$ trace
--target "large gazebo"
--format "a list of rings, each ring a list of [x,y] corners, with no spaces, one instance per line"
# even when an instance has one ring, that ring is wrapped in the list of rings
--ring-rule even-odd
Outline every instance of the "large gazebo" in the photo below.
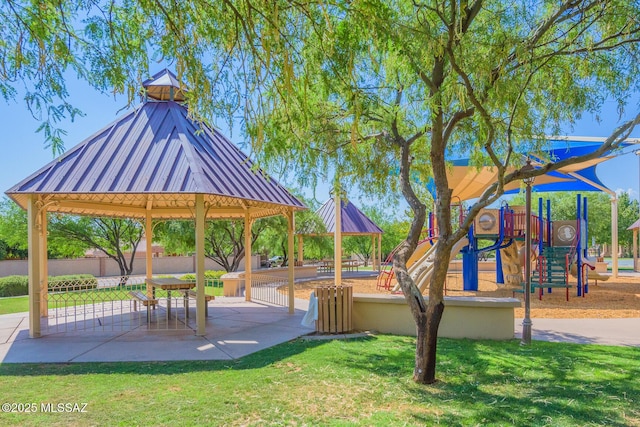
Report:
[[[8,190],[6,194],[28,212],[29,248],[29,287],[30,337],[40,337],[40,316],[47,316],[47,212],[81,215],[132,218],[144,221],[147,247],[146,278],[152,278],[151,242],[154,220],[183,219],[195,220],[196,251],[196,335],[205,335],[204,252],[205,219],[243,219],[247,231],[256,219],[281,214],[288,219],[289,251],[294,252],[294,211],[306,207],[276,181],[254,166],[247,156],[216,130],[205,124],[191,120],[184,104],[184,89],[172,72],[163,70],[144,83],[145,101],[139,106],[116,120]],[[251,233],[245,232],[245,265],[246,299],[251,298]],[[289,312],[293,312],[293,263],[289,264]]]

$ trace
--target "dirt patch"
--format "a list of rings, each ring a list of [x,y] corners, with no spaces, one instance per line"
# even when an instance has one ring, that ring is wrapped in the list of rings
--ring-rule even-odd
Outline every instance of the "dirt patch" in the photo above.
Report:
[[[583,297],[576,297],[576,284],[575,280],[571,283],[572,287],[569,291],[569,299],[567,303],[565,289],[554,289],[550,295],[545,291],[541,301],[538,297],[537,291],[531,297],[531,314],[533,318],[625,318],[640,317],[640,277],[623,277],[604,282],[589,280],[589,292]],[[512,297],[512,289],[498,287],[495,282],[495,274],[481,273],[479,279],[479,292],[462,291],[462,273],[448,274],[446,290],[446,296]],[[353,293],[389,294],[389,291],[377,289],[377,280],[375,276],[370,278],[349,278],[343,279],[343,284],[353,286]],[[333,284],[333,280],[319,280],[295,284],[295,298],[308,299],[310,293],[316,286]],[[524,317],[524,308],[515,308],[515,317]],[[522,301],[523,296],[520,292],[514,296]]]

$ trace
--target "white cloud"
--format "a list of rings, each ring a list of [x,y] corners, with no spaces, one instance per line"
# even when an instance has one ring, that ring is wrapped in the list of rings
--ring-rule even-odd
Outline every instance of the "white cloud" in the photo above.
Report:
[[[625,189],[619,188],[615,190],[615,193],[619,196],[622,194],[626,193],[627,194],[631,197],[629,198],[637,198],[638,194],[634,189],[630,188]]]

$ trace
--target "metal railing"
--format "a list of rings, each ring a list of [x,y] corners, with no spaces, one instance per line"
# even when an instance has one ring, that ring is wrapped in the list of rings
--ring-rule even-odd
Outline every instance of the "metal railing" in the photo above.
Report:
[[[170,300],[172,317],[167,317],[168,295],[166,291],[155,290],[155,303],[139,301],[132,297],[131,292],[146,294],[146,285],[143,277],[117,277],[106,279],[84,279],[56,280],[48,283],[48,292],[43,299],[47,307],[47,315],[42,330],[46,334],[76,331],[130,331],[142,326],[156,330],[189,328],[186,309],[189,305],[182,292],[173,291]],[[190,304],[192,310],[196,304]]]
[[[258,274],[253,274],[251,278],[251,300],[284,307],[288,307],[289,300],[288,295],[288,278]]]

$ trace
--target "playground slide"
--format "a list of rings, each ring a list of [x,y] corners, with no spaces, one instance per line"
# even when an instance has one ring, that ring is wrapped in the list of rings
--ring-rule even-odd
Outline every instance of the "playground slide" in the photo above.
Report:
[[[506,285],[515,286],[520,286],[522,282],[525,254],[525,248],[523,242],[515,242],[510,246],[501,250],[501,258],[505,283]],[[537,245],[533,245],[531,252],[531,271],[535,271],[535,264],[537,259],[538,249]]]
[[[407,268],[410,268],[412,266],[420,259],[424,256],[424,254],[434,247],[430,240],[424,240],[418,245],[416,249],[407,262]]]
[[[606,281],[611,277],[607,275],[603,275],[590,268],[587,269],[588,273],[588,279],[604,281]],[[570,268],[570,273],[573,277],[577,277],[577,264],[573,263]]]
[[[513,286],[518,286],[521,284],[523,275],[522,266],[520,259],[520,249],[518,246],[518,242],[514,242],[509,246],[501,250],[501,259],[505,284]]]
[[[438,243],[437,242],[428,249],[412,266],[408,267],[408,272],[411,276],[421,292],[424,292],[429,284],[433,271],[435,251]],[[451,256],[453,258],[458,254],[460,250],[469,244],[468,238],[463,238],[455,244],[452,249]],[[397,292],[400,288],[398,283],[394,289]]]

